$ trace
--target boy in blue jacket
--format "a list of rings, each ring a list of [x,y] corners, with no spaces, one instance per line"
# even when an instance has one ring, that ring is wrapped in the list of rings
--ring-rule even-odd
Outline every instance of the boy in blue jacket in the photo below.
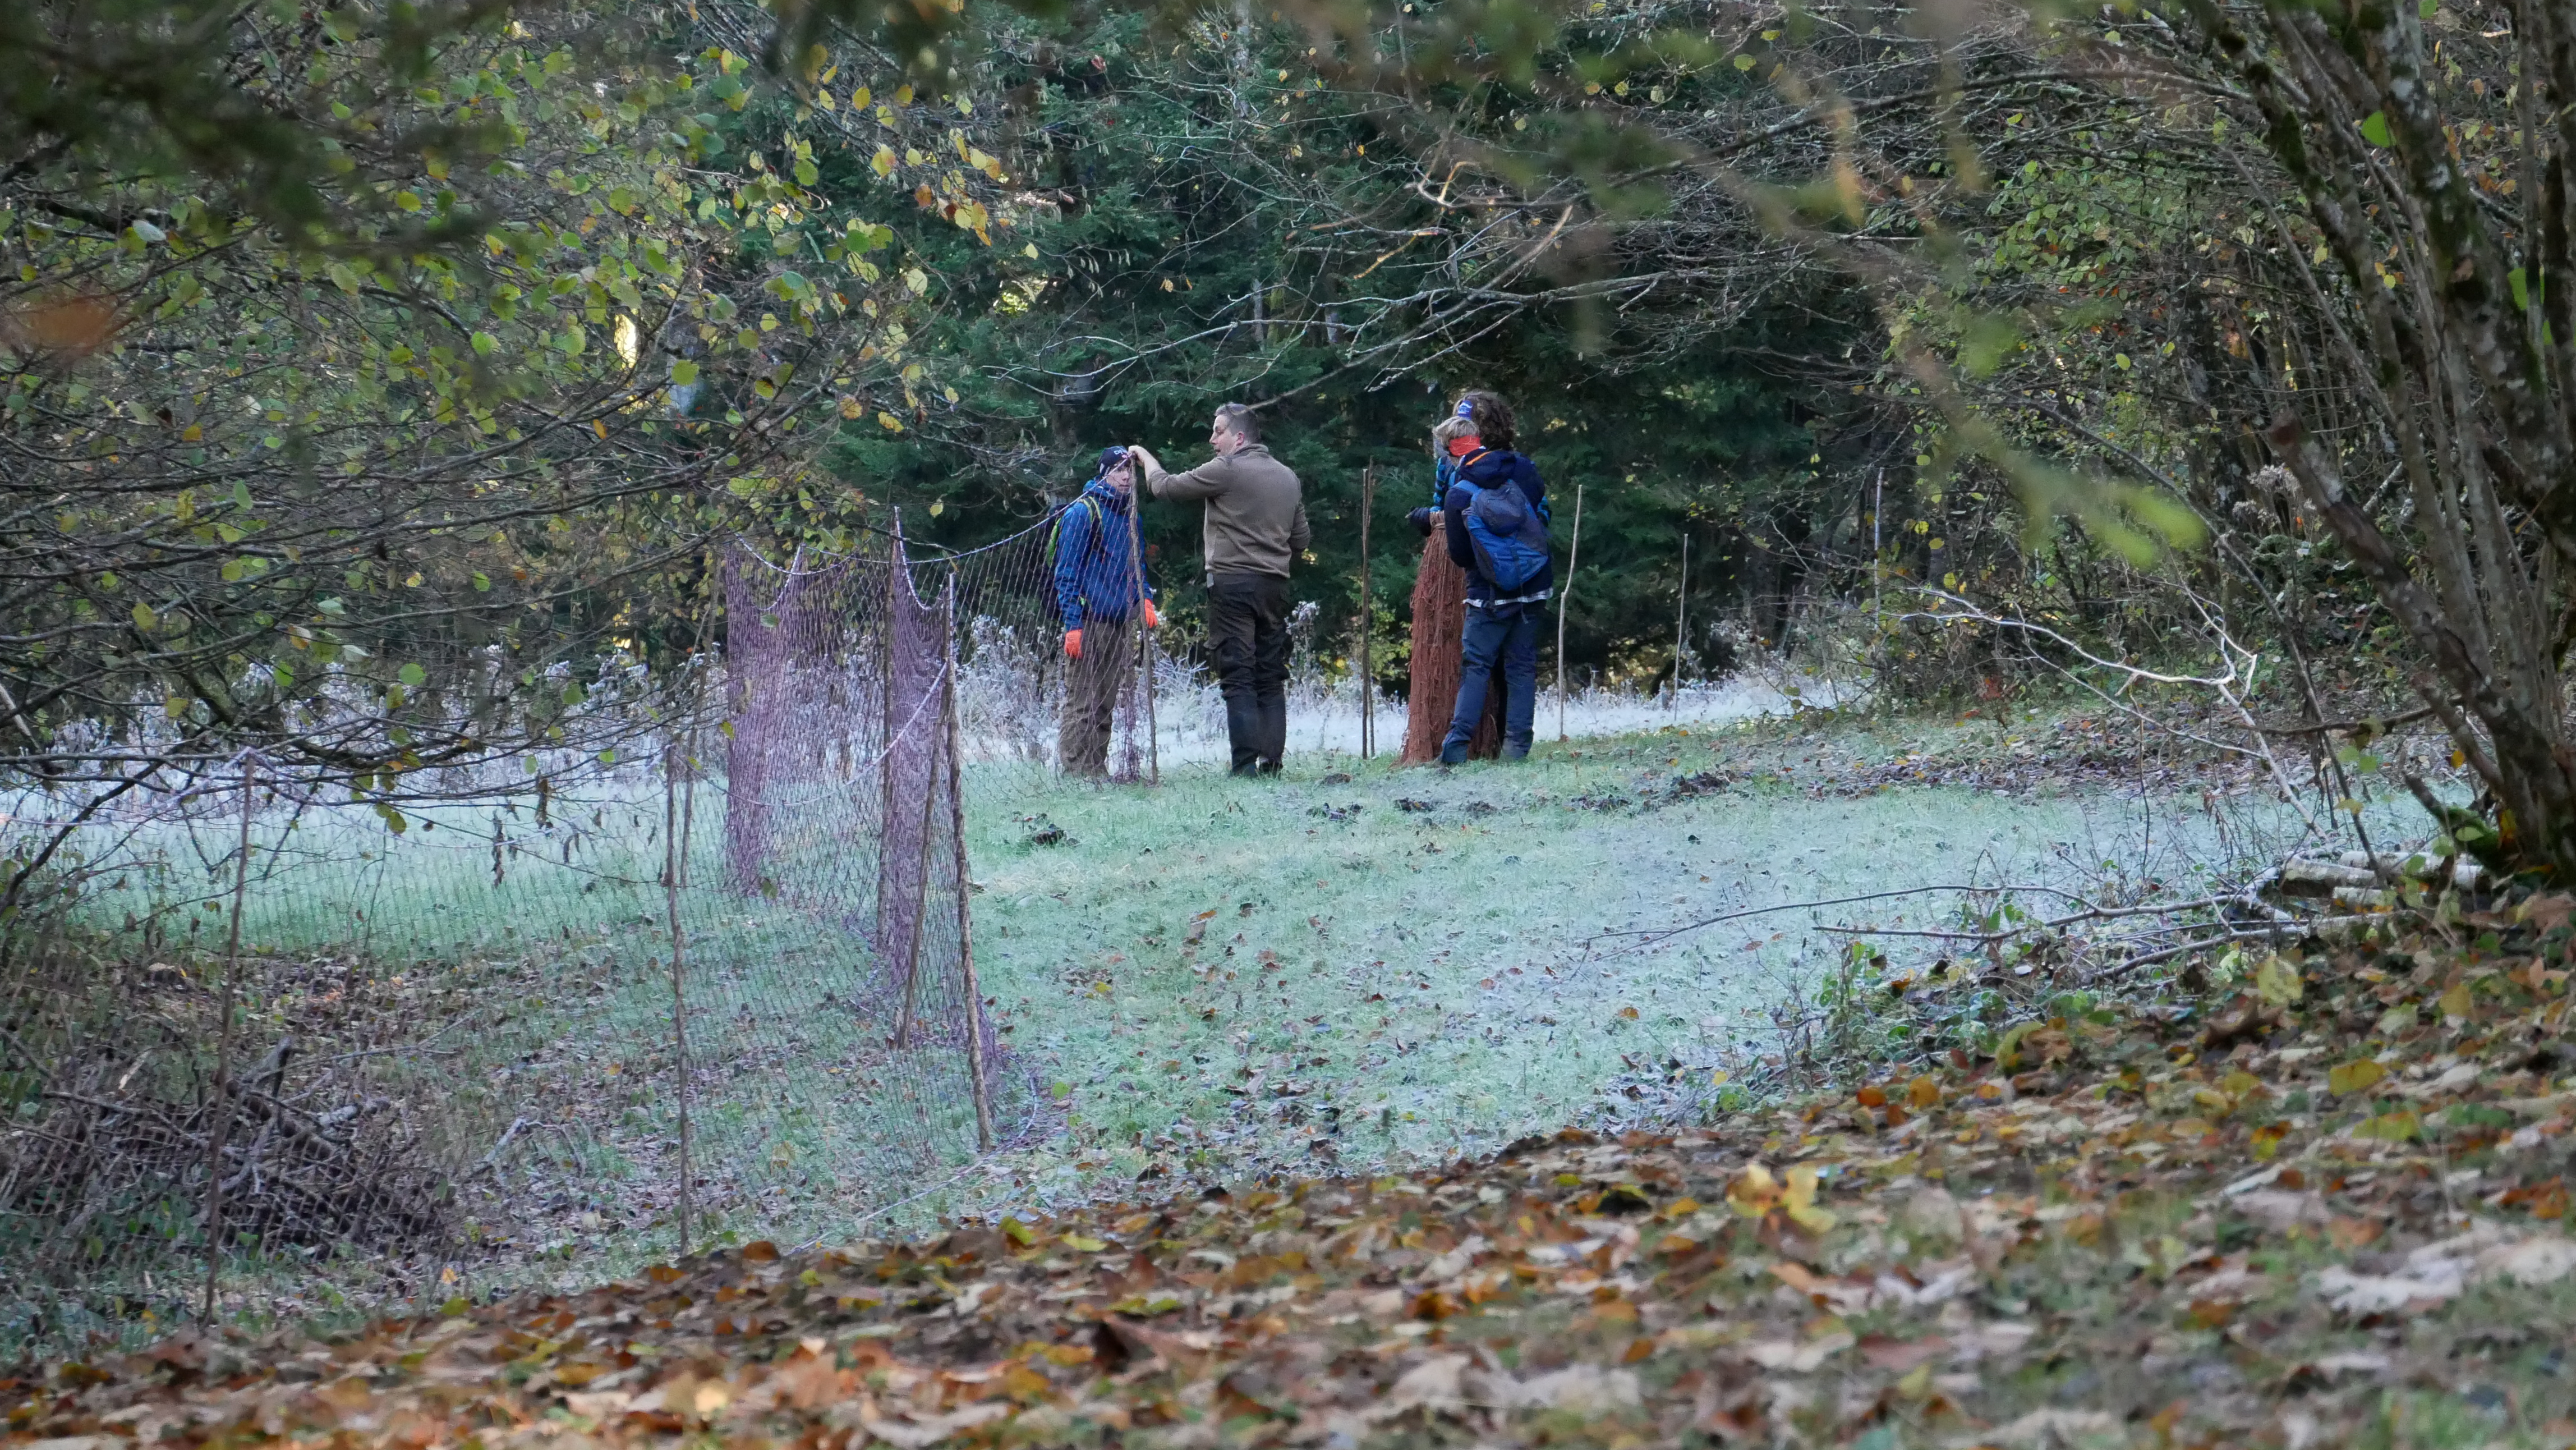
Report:
[[[1539,631],[1553,582],[1544,482],[1531,460],[1513,450],[1516,434],[1511,409],[1496,395],[1478,390],[1462,397],[1455,415],[1474,425],[1475,440],[1460,452],[1439,510],[1451,559],[1467,571],[1467,609],[1459,690],[1440,757],[1444,765],[1464,763],[1496,674],[1504,690],[1502,760],[1525,760],[1533,740]]]
[[[1063,650],[1067,660],[1067,690],[1060,725],[1059,751],[1063,772],[1083,778],[1104,778],[1115,707],[1132,665],[1133,616],[1140,613],[1147,628],[1159,628],[1159,620],[1137,551],[1133,498],[1136,468],[1126,448],[1111,447],[1100,454],[1098,474],[1058,517],[1054,554],[1055,590],[1064,630]]]

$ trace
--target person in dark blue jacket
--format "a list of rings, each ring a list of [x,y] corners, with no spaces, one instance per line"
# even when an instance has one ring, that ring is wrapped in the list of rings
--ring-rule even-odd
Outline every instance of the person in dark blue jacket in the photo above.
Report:
[[[1098,474],[1059,515],[1054,536],[1054,577],[1067,666],[1067,687],[1058,743],[1064,774],[1089,778],[1105,777],[1115,706],[1132,667],[1133,621],[1139,614],[1147,628],[1159,628],[1159,620],[1138,552],[1134,511],[1135,465],[1126,448],[1113,447],[1100,454]]]
[[[1475,424],[1477,446],[1458,460],[1439,511],[1450,557],[1467,572],[1467,607],[1460,681],[1452,718],[1441,749],[1442,764],[1463,763],[1497,675],[1504,691],[1502,760],[1524,760],[1533,740],[1537,673],[1537,649],[1544,604],[1552,592],[1553,576],[1546,532],[1545,483],[1532,461],[1515,451],[1516,434],[1512,410],[1495,394],[1476,390],[1461,398],[1457,414]],[[1516,490],[1534,521],[1525,533],[1528,569],[1505,583],[1495,577],[1501,546],[1489,533],[1480,539],[1468,517],[1479,490],[1507,490]]]

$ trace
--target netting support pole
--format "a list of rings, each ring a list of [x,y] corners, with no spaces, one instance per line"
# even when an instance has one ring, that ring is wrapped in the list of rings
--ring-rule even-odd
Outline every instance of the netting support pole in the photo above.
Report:
[[[970,900],[972,892],[963,805],[963,773],[962,728],[956,694],[957,663],[954,629],[956,593],[952,576],[948,614],[952,628],[949,635],[947,672],[943,686],[943,710],[947,717],[952,835],[957,884],[956,909],[966,1007],[967,1052],[980,1152],[993,1150],[995,1142],[986,1057],[983,1006],[972,941]]]
[[[918,990],[917,979],[928,899],[929,869],[927,842],[936,799],[936,791],[925,791],[921,807],[921,833],[915,840],[919,861],[907,944],[902,993],[893,1045],[898,1048],[908,1047]],[[943,683],[943,689],[952,688],[953,680]]]
[[[1567,743],[1567,670],[1565,646],[1567,616],[1570,609],[1570,591],[1579,557],[1580,531],[1583,510],[1584,486],[1578,483],[1577,505],[1573,522],[1568,564],[1563,585],[1558,591],[1559,619],[1556,653],[1557,679],[1557,693],[1559,697],[1559,743]]]
[[[1676,617],[1676,650],[1672,688],[1671,712],[1677,719],[1686,636],[1686,617],[1689,541],[1686,530],[1681,537],[1680,572],[1677,588]]]
[[[1373,463],[1364,467],[1360,518],[1359,633],[1358,651],[1360,700],[1360,756],[1363,761],[1372,758],[1374,749],[1373,674],[1371,665],[1373,620],[1370,584],[1370,527],[1373,510],[1376,471]]]
[[[1143,703],[1147,721],[1149,783],[1159,786],[1159,755],[1155,700],[1155,678],[1159,652],[1155,629],[1142,627],[1143,612],[1146,606],[1144,556],[1141,528],[1143,490],[1140,469],[1131,462],[1130,508],[1131,526],[1131,559],[1137,603],[1134,615],[1139,625],[1139,660],[1143,675]]]
[[[675,1062],[678,1080],[679,1190],[677,1200],[678,1256],[687,1253],[691,1202],[690,1123],[689,1113],[690,1081],[687,1051],[684,978],[684,937],[679,912],[679,874],[682,866],[679,774],[684,768],[683,749],[676,731],[665,745],[665,832],[666,857],[663,874],[670,945],[670,963]]]
[[[255,801],[255,762],[248,754],[243,755],[242,794],[239,841],[227,939],[223,987],[220,996],[217,1070],[214,1087],[214,1118],[209,1130],[206,1249],[207,1261],[200,1322],[212,1325],[221,1252],[223,1207],[223,1159],[231,1118],[231,1068],[235,999],[243,909],[251,847],[251,830]]]

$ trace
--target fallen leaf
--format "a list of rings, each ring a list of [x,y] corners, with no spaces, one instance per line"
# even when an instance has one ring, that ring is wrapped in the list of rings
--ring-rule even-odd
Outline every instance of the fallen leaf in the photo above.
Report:
[[[2476,1261],[2478,1278],[2504,1277],[2526,1287],[2558,1282],[2576,1270],[2576,1240],[2556,1235],[2543,1235],[2482,1253]]]
[[[2457,1296],[2465,1286],[2458,1273],[2429,1273],[2422,1276],[2356,1274],[2336,1264],[2319,1273],[2318,1288],[2337,1312],[2359,1315],[2393,1312],[2419,1306],[2429,1307]]]
[[[1768,1340],[1745,1345],[1743,1352],[1745,1357],[1767,1369],[1804,1373],[1812,1372],[1822,1366],[1826,1360],[1858,1343],[1854,1336],[1844,1331],[1836,1331],[1803,1343],[1784,1340]]]
[[[2027,1445],[2044,1447],[2073,1446],[2085,1443],[2088,1437],[2108,1437],[2118,1434],[2120,1421],[2106,1412],[2057,1409],[2033,1410],[1999,1428],[1965,1442],[1972,1444],[1987,1441],[2003,1445]]]
[[[862,1413],[858,1422],[869,1434],[905,1450],[917,1450],[940,1443],[963,1431],[1013,1414],[1013,1407],[1007,1403],[983,1402],[969,1405],[947,1414],[915,1416],[900,1420],[885,1419]]]

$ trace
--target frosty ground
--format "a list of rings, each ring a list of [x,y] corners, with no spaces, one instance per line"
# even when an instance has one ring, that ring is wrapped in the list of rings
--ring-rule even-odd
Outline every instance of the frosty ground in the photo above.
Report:
[[[1319,751],[1294,758],[1283,780],[1231,781],[1204,764],[1168,769],[1160,788],[1091,786],[988,765],[973,780],[978,957],[1022,1070],[1052,1105],[1022,1147],[916,1196],[911,1211],[1032,1212],[1141,1180],[1298,1176],[1483,1153],[1526,1133],[1718,1106],[1781,1045],[1852,940],[1819,925],[1923,926],[1952,917],[1960,897],[1941,892],[1744,917],[1651,943],[1637,935],[1720,915],[1930,886],[2097,885],[2107,876],[2161,881],[2170,892],[2279,854],[2300,821],[2243,769],[2158,762],[2092,720],[1879,722],[1809,718],[1681,727],[1541,747],[1526,765],[1411,770]]]

